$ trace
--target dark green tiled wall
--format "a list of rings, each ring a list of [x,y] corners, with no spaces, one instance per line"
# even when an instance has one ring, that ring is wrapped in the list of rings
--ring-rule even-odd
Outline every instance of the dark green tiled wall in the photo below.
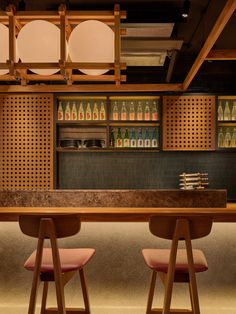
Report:
[[[179,174],[183,172],[208,172],[209,176],[210,188],[226,188],[228,191],[228,199],[236,200],[236,152],[162,152],[158,153],[58,153],[58,188],[65,189],[165,189],[178,188]]]

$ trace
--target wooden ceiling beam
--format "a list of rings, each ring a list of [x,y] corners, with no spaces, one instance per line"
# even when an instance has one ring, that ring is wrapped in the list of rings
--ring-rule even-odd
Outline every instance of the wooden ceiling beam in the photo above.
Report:
[[[188,89],[188,88],[207,56],[218,38],[223,30],[225,26],[233,14],[236,8],[236,0],[228,0],[225,5],[220,14],[216,22],[206,40],[195,61],[185,79],[183,83],[183,88],[184,90]]]
[[[218,50],[211,50],[208,55],[207,54],[206,60],[236,60],[236,49],[220,49]]]

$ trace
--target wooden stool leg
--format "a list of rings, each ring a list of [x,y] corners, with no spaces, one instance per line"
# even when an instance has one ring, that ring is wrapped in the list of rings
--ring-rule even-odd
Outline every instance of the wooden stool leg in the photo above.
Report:
[[[199,300],[198,297],[197,285],[195,273],[194,272],[194,277],[193,275],[191,279],[190,277],[189,287],[190,285],[190,293],[192,305],[192,309],[194,314],[200,314]]]
[[[85,308],[85,312],[86,314],[90,314],[90,308],[88,295],[87,286],[86,284],[85,277],[83,269],[80,269],[79,272],[81,284],[82,291],[84,302]]]
[[[164,301],[163,310],[162,314],[168,314],[170,313],[170,309],[172,294],[173,285],[174,279],[175,265],[171,264],[171,267],[169,271],[168,270],[167,279],[165,285],[165,292]]]
[[[147,307],[146,314],[151,314],[153,300],[155,288],[156,282],[157,272],[155,271],[153,271],[152,274],[150,287],[148,297]]]
[[[48,283],[49,282],[45,281],[43,287],[42,303],[41,304],[41,314],[45,314],[46,306],[47,297],[48,291]]]
[[[29,305],[28,314],[33,314],[35,313],[36,301],[37,297],[38,287],[40,283],[39,276],[36,272],[34,272],[32,286],[31,290],[30,299]]]

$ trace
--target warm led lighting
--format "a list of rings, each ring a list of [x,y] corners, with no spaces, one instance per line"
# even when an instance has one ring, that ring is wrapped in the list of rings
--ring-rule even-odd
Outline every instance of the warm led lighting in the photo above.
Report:
[[[72,62],[75,62],[114,63],[114,33],[110,27],[103,23],[99,21],[93,20],[89,20],[81,23],[74,28],[71,34],[68,42],[69,54]],[[107,69],[103,70],[97,69],[80,69],[80,71],[86,74],[91,75],[101,75],[107,72]]]
[[[0,23],[0,63],[6,63],[7,60],[9,60],[9,31],[8,27]],[[6,69],[1,69],[0,71],[0,75],[4,75],[8,73],[10,71]],[[19,57],[18,59],[17,48],[16,50],[16,61],[18,61]]]
[[[36,20],[26,24],[20,31],[17,39],[19,54],[21,61],[27,63],[34,62],[38,63],[51,62],[58,62],[60,58],[60,29],[55,25],[47,21],[41,20]],[[51,75],[57,72],[60,69],[29,69],[34,73],[42,75]]]

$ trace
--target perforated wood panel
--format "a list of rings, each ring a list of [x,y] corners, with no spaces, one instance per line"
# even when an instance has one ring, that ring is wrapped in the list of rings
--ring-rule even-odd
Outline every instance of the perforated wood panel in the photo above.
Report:
[[[215,150],[215,96],[163,96],[163,150]]]
[[[7,190],[47,190],[53,188],[53,98],[52,94],[31,94],[25,95],[21,94],[7,95],[0,94],[0,189]]]

